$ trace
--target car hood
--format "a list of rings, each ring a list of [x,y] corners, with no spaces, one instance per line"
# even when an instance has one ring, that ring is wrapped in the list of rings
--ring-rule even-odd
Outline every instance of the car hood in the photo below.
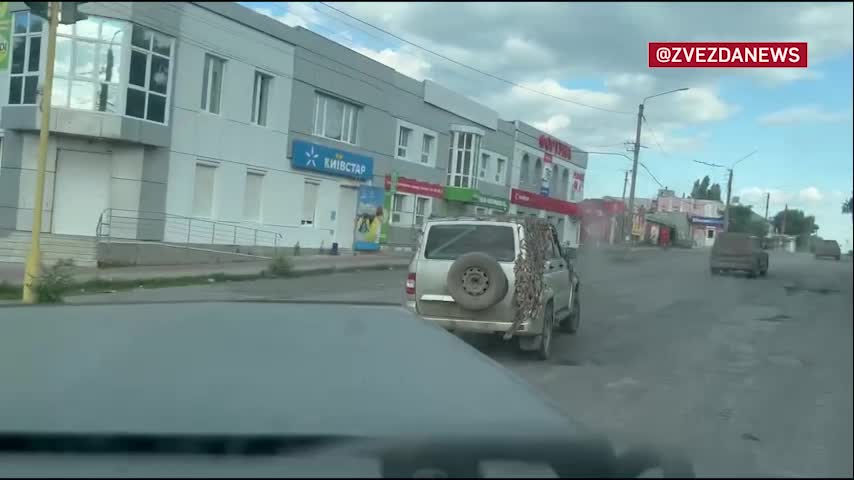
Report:
[[[262,435],[321,434],[368,436],[427,434],[506,434],[510,431],[562,435],[582,434],[582,430],[516,376],[454,336],[413,316],[402,307],[328,304],[215,302],[191,303],[14,307],[0,307],[0,432]]]

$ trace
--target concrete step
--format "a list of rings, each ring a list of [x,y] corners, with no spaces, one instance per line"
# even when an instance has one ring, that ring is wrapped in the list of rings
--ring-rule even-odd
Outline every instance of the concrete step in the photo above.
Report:
[[[65,235],[57,235],[49,233],[43,233],[40,238],[42,260],[45,265],[51,265],[62,259],[72,259],[77,266],[97,266],[96,238],[92,237]],[[5,231],[0,233],[0,262],[20,263],[25,262],[30,250],[31,232],[25,231]]]

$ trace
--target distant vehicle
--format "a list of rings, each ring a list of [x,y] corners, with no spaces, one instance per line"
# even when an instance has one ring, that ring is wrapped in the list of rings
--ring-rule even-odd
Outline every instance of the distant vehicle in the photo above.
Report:
[[[710,260],[710,270],[713,275],[726,271],[745,271],[752,278],[766,275],[769,267],[769,253],[763,250],[759,238],[744,233],[720,232],[717,237],[711,251]]]
[[[503,334],[505,339],[518,336],[521,350],[536,351],[540,359],[548,359],[551,353],[552,333],[555,328],[574,335],[579,328],[581,309],[579,294],[580,282],[571,262],[569,253],[563,253],[554,227],[543,221],[550,233],[545,253],[542,282],[529,282],[543,285],[539,318],[519,318],[514,295],[530,287],[517,283],[517,261],[528,254],[523,247],[527,234],[525,220],[507,217],[500,219],[465,218],[429,220],[425,225],[422,239],[410,264],[406,284],[407,306],[420,317],[451,331],[463,331],[490,334]]]
[[[815,254],[815,258],[825,257],[829,257],[834,258],[837,260],[841,260],[841,249],[838,243],[834,240],[823,240],[816,245]]]

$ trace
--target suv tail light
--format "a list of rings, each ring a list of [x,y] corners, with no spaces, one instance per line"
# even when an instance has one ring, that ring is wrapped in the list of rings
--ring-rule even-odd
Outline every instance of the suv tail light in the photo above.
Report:
[[[407,277],[406,284],[406,295],[415,295],[416,277],[416,273],[409,273]]]

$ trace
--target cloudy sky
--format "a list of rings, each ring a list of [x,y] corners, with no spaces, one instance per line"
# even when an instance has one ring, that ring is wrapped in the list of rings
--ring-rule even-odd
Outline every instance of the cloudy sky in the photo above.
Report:
[[[248,6],[289,25],[306,27],[419,80],[428,78],[464,93],[496,109],[503,118],[525,120],[577,146],[594,151],[627,153],[623,142],[634,138],[637,103],[647,95],[688,86],[690,90],[647,101],[640,159],[663,185],[688,194],[694,180],[705,175],[725,186],[726,170],[697,164],[693,160],[728,165],[755,150],[759,151],[736,166],[732,193],[763,214],[765,194],[771,192],[771,216],[785,206],[801,208],[816,216],[822,237],[838,239],[844,248],[852,248],[851,219],[841,214],[840,205],[852,192],[852,8],[852,3],[360,3],[243,2]],[[806,41],[809,45],[809,69],[650,69],[647,65],[647,43],[651,41]],[[590,155],[585,196],[621,195],[628,160],[617,156]],[[589,108],[535,93],[474,72],[399,40],[372,25],[446,57],[550,95],[596,107]],[[653,196],[659,185],[642,168],[638,174],[638,196]],[[359,22],[333,9],[338,9],[371,25]]]

